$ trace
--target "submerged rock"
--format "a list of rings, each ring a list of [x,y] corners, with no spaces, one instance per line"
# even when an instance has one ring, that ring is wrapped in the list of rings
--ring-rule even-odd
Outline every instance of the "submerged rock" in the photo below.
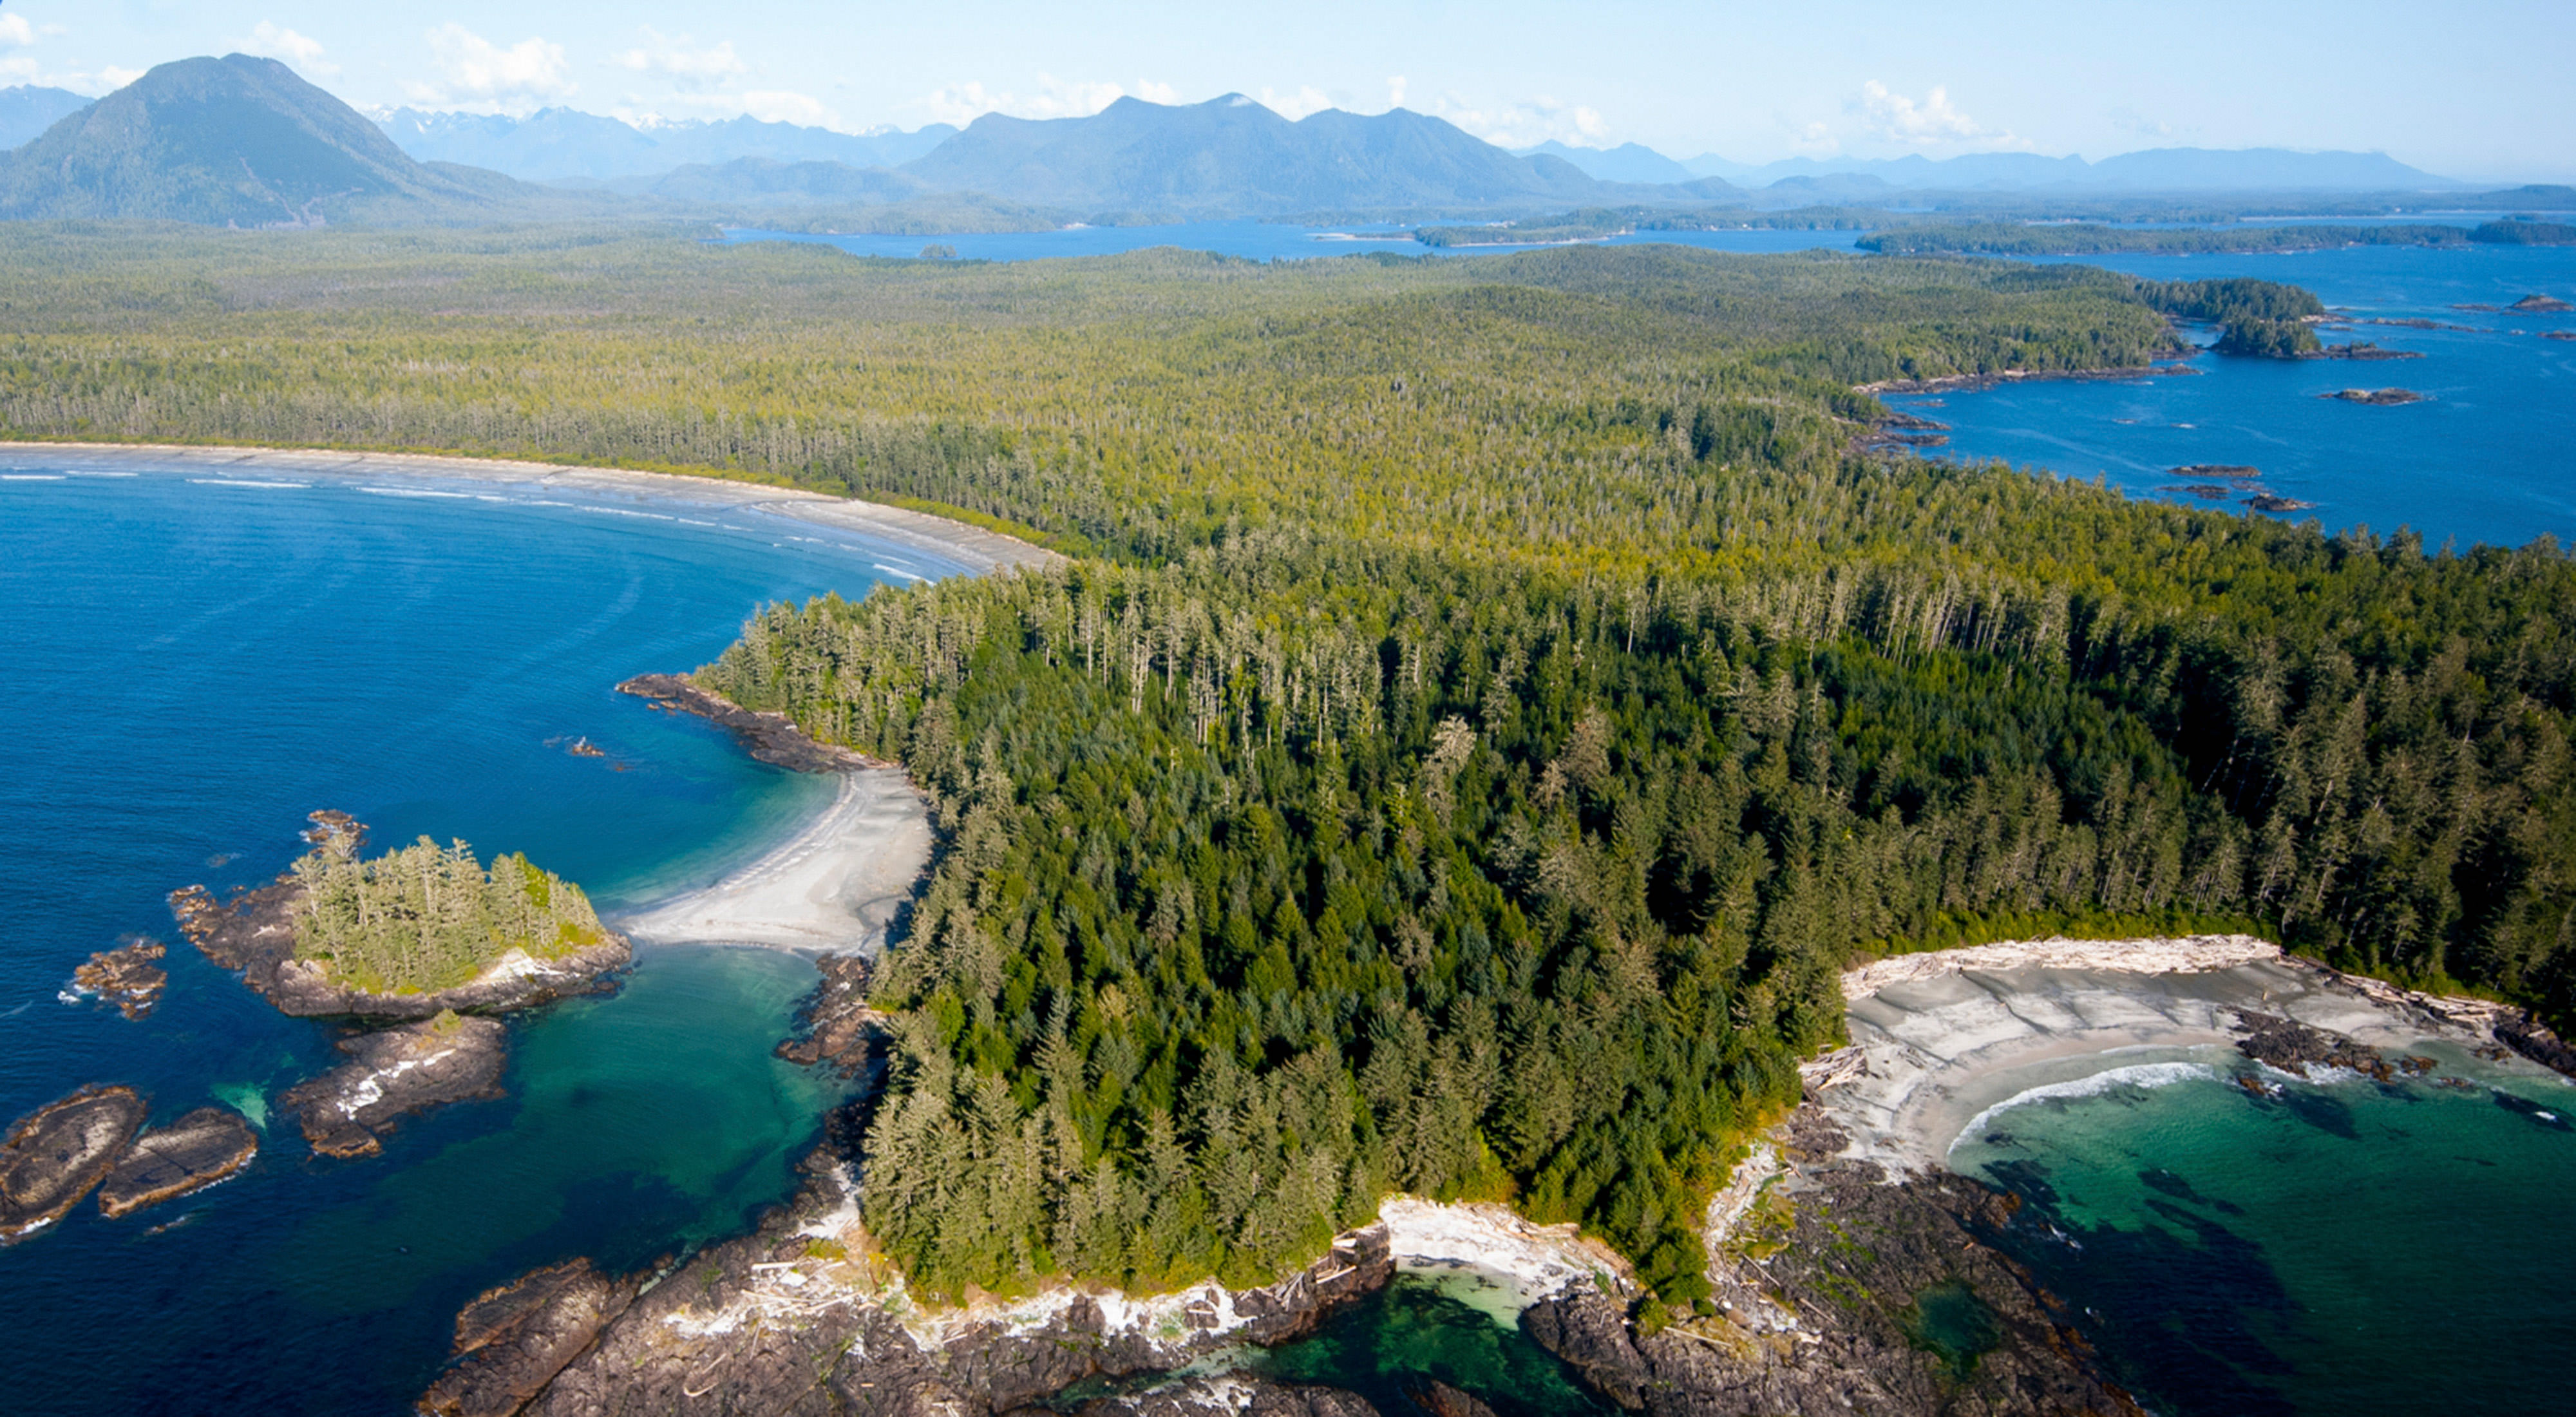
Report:
[[[0,1143],[0,1243],[13,1242],[34,1233],[69,1211],[108,1175],[145,1120],[147,1105],[133,1089],[121,1086],[88,1086],[19,1120]]]
[[[166,946],[147,938],[136,938],[120,947],[96,953],[74,970],[73,981],[76,990],[115,1004],[127,1019],[138,1021],[147,1016],[158,1002],[167,982],[167,972],[153,963],[166,955]]]
[[[506,1026],[495,1019],[450,1015],[345,1039],[337,1047],[354,1061],[286,1091],[279,1102],[297,1115],[303,1133],[318,1154],[337,1157],[371,1156],[381,1152],[381,1139],[401,1117],[449,1102],[501,1096],[498,1085],[507,1059]]]
[[[135,1140],[100,1187],[98,1198],[102,1213],[113,1219],[213,1185],[245,1169],[258,1153],[258,1134],[243,1117],[230,1109],[210,1106],[193,1111],[168,1124],[145,1132]]]
[[[594,1344],[603,1330],[632,1303],[640,1286],[635,1279],[615,1279],[599,1273],[586,1258],[541,1269],[478,1296],[458,1316],[454,1354],[457,1361],[431,1385],[418,1407],[439,1417],[506,1417],[521,1410],[565,1368]]]

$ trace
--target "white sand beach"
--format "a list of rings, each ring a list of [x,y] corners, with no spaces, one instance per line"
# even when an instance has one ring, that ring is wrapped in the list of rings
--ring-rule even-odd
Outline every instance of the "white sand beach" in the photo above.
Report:
[[[1851,1154],[1873,1158],[1897,1174],[1941,1169],[1952,1144],[1987,1109],[2037,1088],[2071,1087],[2114,1070],[2169,1065],[2242,1065],[2234,1050],[2239,1010],[2285,1017],[2393,1052],[2436,1041],[2465,1049],[2486,1042],[2498,1005],[2413,994],[2284,955],[2275,946],[2238,935],[2177,940],[2024,942],[1895,957],[1847,973],[1849,1046],[1804,1065],[1809,1092],[1853,1138]]]
[[[881,568],[902,579],[934,579],[954,573],[981,574],[1006,567],[1044,567],[1064,558],[1025,541],[926,513],[816,493],[706,477],[466,457],[238,447],[0,441],[0,461],[40,462],[48,469],[179,472],[215,476],[254,473],[267,480],[293,476],[387,483],[394,492],[409,484],[474,484],[538,494],[550,492],[688,506],[768,518],[855,535],[899,554]]]
[[[888,926],[929,860],[931,841],[926,804],[900,769],[878,766],[845,773],[834,803],[793,838],[746,867],[708,887],[611,921],[640,945],[688,943],[761,946],[814,953],[860,953],[872,958],[884,948]]]

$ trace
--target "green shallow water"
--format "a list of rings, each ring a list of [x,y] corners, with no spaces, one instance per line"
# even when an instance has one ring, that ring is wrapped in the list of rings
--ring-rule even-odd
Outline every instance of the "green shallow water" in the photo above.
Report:
[[[2467,1091],[2417,1081],[2383,1086],[2352,1075],[2319,1084],[2278,1079],[2278,1095],[2256,1098],[2231,1081],[2242,1060],[2156,1075],[2136,1066],[2105,1075],[2090,1092],[2050,1097],[1994,1113],[1951,1153],[1954,1169],[1990,1178],[2029,1201],[2005,1241],[2059,1297],[2124,1382],[2160,1413],[2334,1415],[2563,1411],[2576,1360],[2576,1086],[2527,1069],[2498,1069],[2453,1051],[2428,1048]]]

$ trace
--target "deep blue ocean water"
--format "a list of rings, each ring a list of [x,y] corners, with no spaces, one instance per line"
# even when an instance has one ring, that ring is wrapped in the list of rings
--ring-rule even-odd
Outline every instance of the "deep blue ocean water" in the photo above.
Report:
[[[0,1119],[19,1115],[89,1081],[134,1083],[161,1120],[217,1100],[261,1114],[284,1088],[332,1064],[331,1026],[286,1018],[178,940],[161,897],[177,885],[261,882],[295,855],[304,813],[326,805],[355,812],[384,844],[424,833],[533,855],[617,907],[715,877],[784,834],[831,793],[827,784],[753,763],[720,734],[611,691],[625,676],[705,663],[762,601],[870,587],[881,552],[782,519],[468,485],[464,496],[390,496],[339,480],[254,473],[41,478],[41,467],[0,469],[0,771]],[[619,1268],[734,1230],[791,1189],[791,1164],[815,1141],[832,1089],[769,1056],[813,968],[776,952],[672,949],[650,952],[616,996],[559,1005],[515,1025],[507,1100],[459,1105],[406,1123],[376,1160],[313,1160],[289,1118],[270,1114],[263,1156],[243,1178],[116,1222],[85,1204],[56,1227],[0,1252],[0,1411],[15,1413],[395,1412],[442,1360],[462,1300],[531,1266],[585,1253]],[[145,1022],[56,998],[76,962],[133,932],[171,941],[167,998]],[[603,760],[561,751],[577,735],[607,750]]]
[[[2428,330],[2362,323],[2324,336],[2329,344],[2361,340],[2425,357],[2393,361],[2278,361],[2203,354],[2184,363],[2193,374],[2120,381],[2029,381],[1982,391],[1889,399],[1890,404],[1952,426],[1944,457],[2002,462],[2088,479],[2098,476],[2135,495],[2198,503],[2171,469],[2196,463],[2259,467],[2263,488],[2316,506],[2286,515],[2339,530],[2365,525],[2382,535],[2411,526],[2434,548],[2445,540],[2520,545],[2544,533],[2576,544],[2576,341],[2545,338],[2551,332],[2576,335],[2576,316],[2456,310],[2462,304],[2505,306],[2530,293],[2576,301],[2576,248],[2474,246],[2464,249],[2360,247],[2281,255],[2083,258],[2079,261],[2162,280],[2257,277],[2303,286],[2353,320],[2428,320],[2455,328]],[[2393,386],[2429,395],[2429,402],[2378,408],[2321,398],[2339,389]]]

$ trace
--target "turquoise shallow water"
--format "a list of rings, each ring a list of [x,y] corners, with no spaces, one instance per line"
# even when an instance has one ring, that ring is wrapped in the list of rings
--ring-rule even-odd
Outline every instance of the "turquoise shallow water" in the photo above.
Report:
[[[2576,1364],[2576,1134],[2576,1086],[2526,1069],[2506,1073],[2447,1049],[2428,1049],[2467,1090],[2414,1081],[2384,1086],[2350,1074],[2322,1085],[2278,1078],[2278,1095],[2256,1098],[2234,1083],[2241,1059],[2196,1067],[2128,1067],[2083,1089],[1993,1113],[1951,1153],[1953,1168],[1996,1181],[2029,1202],[2005,1242],[2069,1308],[2120,1378],[2156,1411],[2182,1417],[2347,1417],[2560,1411]]]
[[[136,1084],[162,1119],[217,1099],[259,1114],[282,1089],[331,1065],[332,1027],[285,1018],[176,940],[161,896],[174,886],[262,881],[290,859],[304,812],[326,805],[354,811],[385,841],[426,833],[529,854],[586,883],[610,909],[706,880],[758,853],[830,798],[829,784],[753,764],[719,734],[611,691],[628,674],[704,663],[763,600],[869,588],[884,550],[762,515],[510,487],[393,485],[255,472],[52,478],[42,465],[0,468],[0,905],[0,1118],[13,1117],[92,1080]],[[507,1099],[452,1107],[405,1124],[378,1160],[314,1161],[284,1116],[248,1175],[117,1223],[88,1208],[0,1256],[0,1412],[377,1412],[402,1410],[443,1357],[458,1304],[527,1267],[581,1254],[620,1269],[731,1231],[785,1194],[836,1090],[768,1056],[814,973],[803,959],[748,950],[650,951],[615,996],[561,1004],[515,1023]],[[134,931],[173,941],[166,1001],[143,1023],[55,998],[78,960]],[[577,735],[607,750],[603,760],[561,751]]]

